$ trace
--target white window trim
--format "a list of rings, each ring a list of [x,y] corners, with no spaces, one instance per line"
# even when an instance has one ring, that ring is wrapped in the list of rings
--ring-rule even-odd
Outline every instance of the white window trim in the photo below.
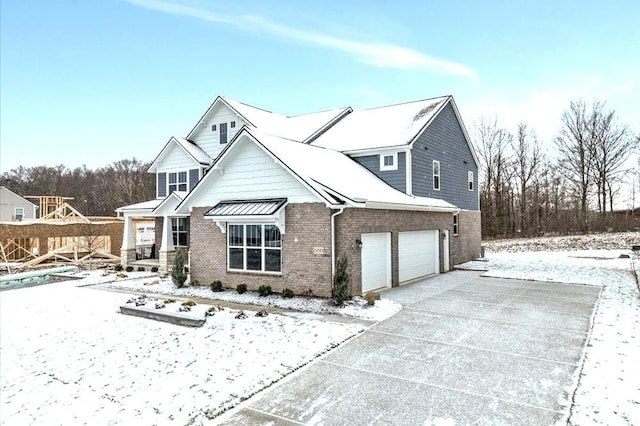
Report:
[[[468,171],[468,190],[470,191],[474,191],[474,172],[472,171]]]
[[[14,216],[16,219],[17,220],[21,220],[25,218],[25,209],[22,207],[15,207],[14,210]],[[18,219],[18,210],[21,210],[22,212],[20,219]]]
[[[283,243],[282,239],[283,233],[280,233],[280,247],[269,247],[265,246],[265,236],[264,227],[270,225],[275,225],[271,223],[247,223],[236,222],[232,223],[228,223],[227,226],[237,225],[243,227],[243,246],[230,246],[229,241],[230,233],[226,231],[227,237],[226,246],[227,266],[227,270],[231,272],[236,272],[256,274],[277,275],[282,275],[283,258],[283,252],[282,247]],[[251,225],[260,225],[262,230],[261,246],[246,246],[246,228]],[[265,256],[266,250],[280,250],[280,271],[269,271],[265,270],[266,265]],[[251,270],[247,269],[247,249],[261,249],[261,260],[262,270]],[[230,263],[230,257],[229,252],[230,248],[243,248],[243,269],[239,269],[231,268]]]
[[[457,213],[453,215],[453,225],[452,234],[457,237],[459,234],[459,213],[458,215]]]
[[[182,170],[175,170],[177,171],[166,172],[166,196],[171,195],[172,191],[170,189],[171,185],[176,185],[176,191],[180,191],[179,186],[185,184],[187,188],[183,191],[188,191],[189,185],[189,170]],[[170,177],[171,173],[176,175],[176,184],[170,184]],[[186,180],[183,182],[179,181],[180,173],[184,173],[182,172],[186,173]]]
[[[432,172],[433,176],[432,183],[433,190],[440,191],[441,185],[441,171],[440,162],[436,160],[433,160],[432,167]],[[438,165],[437,170],[438,168],[438,172],[436,175],[435,171],[436,167],[435,168],[436,163]],[[438,179],[437,178],[438,182],[437,189],[435,184],[436,180],[436,176]]]
[[[380,171],[387,171],[398,170],[398,155],[397,151],[392,153],[385,154],[381,154],[379,155],[380,167]],[[392,157],[392,161],[393,160],[391,165],[385,165],[384,162],[385,157]]]

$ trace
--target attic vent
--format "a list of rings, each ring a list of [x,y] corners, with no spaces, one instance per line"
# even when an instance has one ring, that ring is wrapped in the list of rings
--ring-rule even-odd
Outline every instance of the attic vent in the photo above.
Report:
[[[413,120],[414,122],[417,121],[423,117],[431,112],[436,106],[436,104],[431,104],[430,106],[426,107],[421,110],[414,116]]]

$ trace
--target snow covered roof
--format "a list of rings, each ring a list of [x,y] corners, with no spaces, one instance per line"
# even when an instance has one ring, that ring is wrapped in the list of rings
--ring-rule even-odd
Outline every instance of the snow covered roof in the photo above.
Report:
[[[440,97],[394,105],[354,111],[343,118],[312,143],[317,146],[346,152],[406,145],[412,142],[450,100],[451,96]]]
[[[340,204],[344,202],[353,206],[368,207],[383,207],[390,208],[392,204],[397,207],[453,211],[458,208],[443,200],[431,198],[411,196],[393,188],[351,158],[340,152],[294,141],[245,129],[244,131],[276,158],[287,168],[330,204]]]
[[[153,210],[153,214],[160,214],[164,213],[173,214],[175,213],[175,209],[186,196],[188,193],[188,191],[174,191],[164,198]]]
[[[201,165],[210,165],[213,160],[207,153],[194,143],[185,138],[177,136],[172,136],[152,163],[149,169],[149,173],[156,173],[158,165],[162,160],[170,147],[174,144],[183,149],[188,156],[192,158],[195,162]]]
[[[158,206],[164,199],[154,199],[147,201],[143,202],[125,206],[117,208],[116,212],[134,211],[143,210],[149,210],[149,213]]]

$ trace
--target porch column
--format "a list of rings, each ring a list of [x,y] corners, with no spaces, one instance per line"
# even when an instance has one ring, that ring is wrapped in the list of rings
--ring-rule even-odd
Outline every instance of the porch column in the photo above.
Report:
[[[132,217],[125,214],[124,218],[124,222],[123,237],[120,254],[120,262],[124,267],[128,266],[130,262],[136,261],[135,233]]]
[[[172,267],[175,256],[175,247],[173,241],[173,237],[171,223],[171,217],[167,216],[163,216],[163,222],[161,242],[159,252],[159,269],[163,272],[171,272]]]

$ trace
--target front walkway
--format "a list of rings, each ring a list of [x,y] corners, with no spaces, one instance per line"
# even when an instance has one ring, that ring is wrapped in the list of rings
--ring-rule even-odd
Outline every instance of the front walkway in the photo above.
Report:
[[[408,424],[501,424],[518,425],[551,424],[566,419],[593,313],[602,288],[593,286],[484,278],[477,272],[456,271],[388,291],[383,296],[401,302],[405,309],[331,352],[323,358],[219,419],[222,424],[318,424],[333,425]]]

